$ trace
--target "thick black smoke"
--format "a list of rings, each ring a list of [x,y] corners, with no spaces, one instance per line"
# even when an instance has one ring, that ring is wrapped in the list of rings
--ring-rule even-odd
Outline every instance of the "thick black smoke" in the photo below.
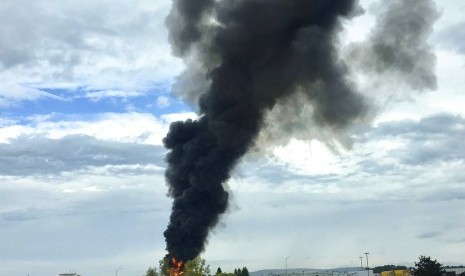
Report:
[[[172,10],[167,20],[171,41],[175,54],[185,59],[187,64],[196,64],[197,77],[203,78],[207,88],[199,101],[200,120],[173,123],[163,144],[170,150],[167,156],[168,167],[166,173],[170,196],[174,199],[169,225],[164,233],[167,244],[168,255],[186,261],[198,256],[204,248],[209,230],[217,224],[220,216],[228,208],[228,193],[223,186],[230,176],[230,171],[253,144],[262,126],[265,112],[273,107],[278,101],[295,93],[303,93],[306,104],[312,104],[314,120],[318,125],[343,128],[364,115],[366,110],[364,99],[356,93],[347,79],[345,65],[338,61],[335,52],[335,37],[340,29],[340,18],[345,17],[350,18],[358,5],[356,0],[227,0],[223,1],[205,0],[174,0]],[[205,71],[199,75],[199,68]]]

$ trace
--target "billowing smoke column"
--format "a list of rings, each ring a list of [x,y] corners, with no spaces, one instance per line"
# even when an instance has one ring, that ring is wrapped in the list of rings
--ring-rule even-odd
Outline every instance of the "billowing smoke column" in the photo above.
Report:
[[[200,119],[173,123],[164,141],[165,147],[170,150],[167,156],[168,167],[166,173],[170,196],[174,199],[169,225],[164,234],[167,244],[168,256],[186,261],[195,258],[204,248],[209,230],[217,224],[220,216],[228,208],[228,193],[223,186],[230,176],[230,171],[253,144],[262,126],[264,114],[274,106],[278,100],[296,93],[303,93],[308,104],[312,104],[315,122],[319,125],[341,128],[362,117],[366,111],[364,99],[356,93],[347,79],[345,65],[337,59],[335,51],[335,36],[340,29],[340,21],[342,17],[350,18],[358,7],[356,0],[233,0],[217,1],[211,0],[174,0],[172,10],[167,20],[174,54],[184,58],[186,62],[204,70],[203,78],[207,86],[199,101]]]

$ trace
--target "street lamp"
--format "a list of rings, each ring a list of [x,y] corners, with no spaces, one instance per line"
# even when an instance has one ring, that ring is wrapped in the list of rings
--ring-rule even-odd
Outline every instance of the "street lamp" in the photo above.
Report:
[[[115,272],[115,276],[118,276],[118,271],[122,269],[121,267],[120,267],[116,269]]]
[[[287,256],[285,259],[285,275],[287,276],[288,262],[288,258],[291,256]]]
[[[368,252],[363,254],[367,255],[366,256],[367,266],[368,272],[368,276],[369,276],[370,271],[369,268],[368,255],[369,253]]]
[[[363,257],[359,257],[361,266],[361,270],[363,270],[363,265],[362,261]]]

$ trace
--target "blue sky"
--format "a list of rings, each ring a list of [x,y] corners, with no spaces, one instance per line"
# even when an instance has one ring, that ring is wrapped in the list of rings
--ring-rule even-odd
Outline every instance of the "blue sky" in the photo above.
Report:
[[[9,108],[2,110],[4,116],[12,117],[16,116],[20,117],[36,115],[46,115],[52,113],[65,114],[83,114],[81,115],[100,113],[124,113],[130,111],[135,111],[143,113],[149,113],[158,116],[167,113],[172,113],[182,111],[187,112],[192,111],[192,107],[170,94],[170,84],[155,84],[146,91],[142,92],[134,92],[128,95],[128,91],[106,90],[95,90],[88,91],[84,88],[79,88],[74,90],[66,89],[41,89],[41,90],[54,96],[55,97],[46,97],[32,101],[24,101],[12,104]],[[101,96],[105,93],[112,96]]]
[[[172,56],[164,22],[171,6],[171,0],[129,2],[116,0],[81,1],[27,0],[2,0],[0,8],[0,124],[0,275],[53,275],[74,270],[85,276],[111,275],[120,267],[119,275],[141,275],[165,254],[163,233],[168,221],[171,205],[163,175],[165,166],[162,142],[171,122],[197,117],[192,99],[173,92],[172,86],[185,67],[182,61]],[[308,122],[312,107],[303,106],[296,109],[302,115],[289,121],[281,115],[290,111],[278,106],[267,115],[267,126],[260,134],[256,147],[243,158],[226,184],[232,195],[231,206],[211,235],[204,256],[214,272],[219,265],[226,271],[245,266],[251,271],[268,268],[282,268],[287,255],[289,267],[319,268],[357,266],[362,252],[370,252],[371,265],[396,264],[412,265],[420,255],[429,255],[446,264],[465,264],[465,141],[465,49],[465,5],[462,0],[436,0],[440,16],[436,22],[428,40],[436,60],[434,70],[438,86],[434,91],[415,92],[395,74],[380,76],[361,70],[352,76],[361,93],[369,97],[377,108],[373,118],[342,133],[317,128]],[[345,24],[338,53],[349,61],[351,47],[368,38],[385,1],[363,0],[364,14]],[[286,132],[282,131],[285,124],[294,127]]]

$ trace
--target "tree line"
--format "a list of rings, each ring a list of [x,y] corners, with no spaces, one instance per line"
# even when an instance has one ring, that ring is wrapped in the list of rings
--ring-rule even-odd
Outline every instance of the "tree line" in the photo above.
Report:
[[[183,276],[213,276],[211,273],[210,266],[206,264],[206,260],[200,257],[194,259],[185,263],[183,272]],[[169,260],[165,258],[159,261],[158,267],[149,267],[146,272],[145,276],[169,276]],[[249,276],[249,272],[247,267],[240,268],[236,268],[233,272],[223,272],[219,266],[214,276]]]
[[[384,271],[401,270],[410,270],[412,275],[413,276],[445,276],[445,268],[449,268],[449,266],[444,267],[441,263],[423,255],[419,257],[419,261],[415,262],[415,266],[409,268],[405,266],[389,265],[378,266],[373,268],[373,273],[380,273]],[[223,272],[221,268],[219,267],[214,275],[211,274],[210,266],[206,264],[205,259],[199,257],[185,263],[183,276],[250,276],[247,267],[237,268],[232,272]],[[166,258],[159,261],[158,267],[150,267],[144,276],[169,276],[169,262]],[[465,276],[465,272],[458,275],[459,276]],[[463,267],[462,265],[457,267]]]
[[[415,267],[408,268],[405,266],[388,265],[378,266],[373,268],[373,273],[380,273],[385,271],[400,270],[410,270],[413,276],[442,276],[446,274],[445,268],[449,268],[464,267],[462,266],[451,267],[447,266],[445,267],[440,263],[436,260],[434,260],[429,257],[421,255],[418,262],[415,262]],[[465,272],[462,273],[457,276],[465,276]]]

